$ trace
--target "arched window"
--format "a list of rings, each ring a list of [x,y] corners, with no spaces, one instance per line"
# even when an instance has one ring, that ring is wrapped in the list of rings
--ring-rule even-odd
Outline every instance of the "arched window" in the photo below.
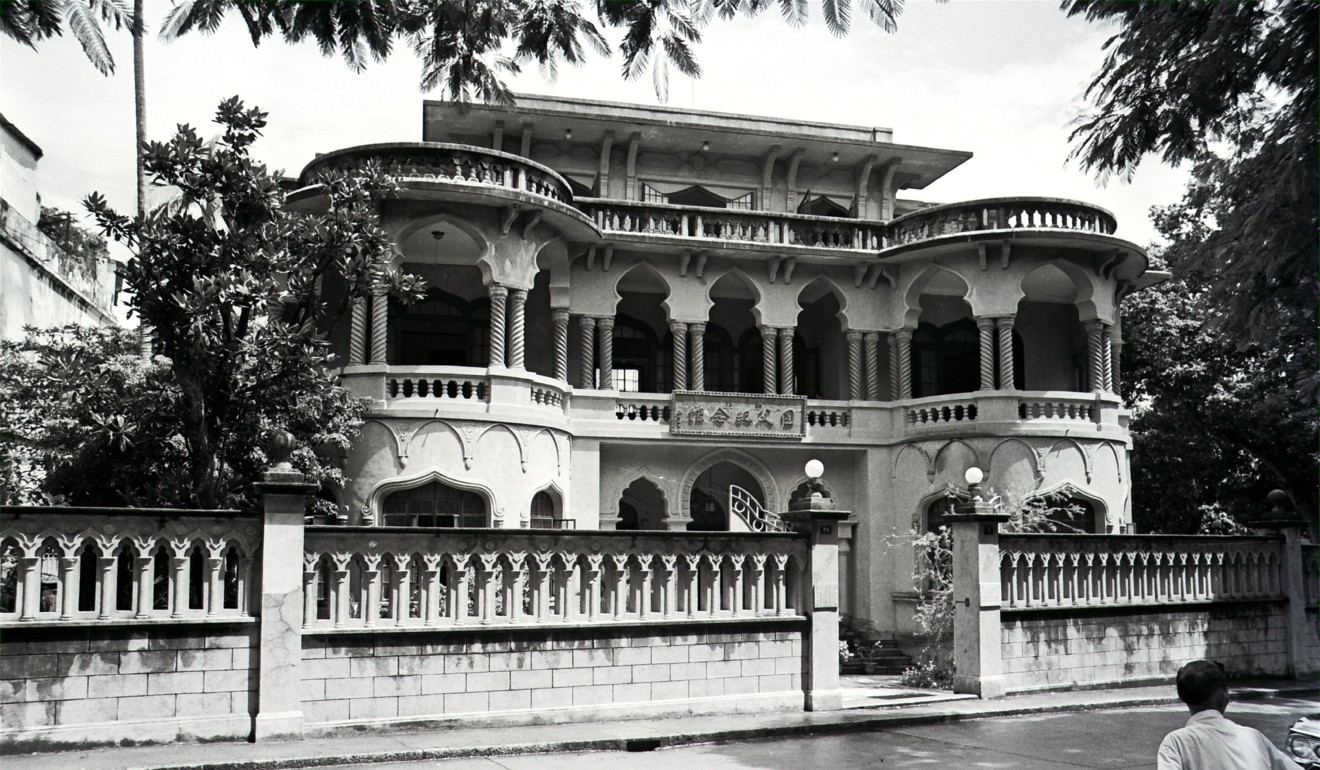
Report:
[[[714,392],[738,392],[740,376],[739,356],[729,333],[722,327],[710,323],[706,329],[704,337],[705,368],[704,373],[706,390]]]
[[[558,516],[554,499],[547,491],[540,491],[533,496],[530,509],[530,529],[560,529],[563,522]]]
[[[738,346],[738,357],[740,372],[740,391],[746,393],[763,393],[763,369],[762,365],[763,349],[763,343],[760,329],[752,326],[741,335]]]
[[[929,324],[921,324],[913,337],[912,345],[915,362],[912,385],[914,396],[920,397],[972,392],[979,388],[979,345],[977,328],[970,319],[964,319],[939,327]]]
[[[482,300],[470,303],[443,290],[432,288],[423,299],[406,306],[391,302],[391,311],[394,316],[390,323],[390,330],[395,339],[395,360],[404,365],[486,366],[489,329],[488,301]]]
[[[384,524],[394,526],[440,527],[487,527],[487,508],[485,500],[476,493],[451,487],[438,481],[434,481],[425,485],[392,493],[386,497],[382,505]]]

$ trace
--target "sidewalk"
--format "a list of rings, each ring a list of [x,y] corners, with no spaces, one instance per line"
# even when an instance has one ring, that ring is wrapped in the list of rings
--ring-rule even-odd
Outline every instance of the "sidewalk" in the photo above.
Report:
[[[1042,713],[1095,710],[1175,703],[1172,685],[1025,694],[989,701],[947,693],[900,688],[893,677],[846,677],[844,711],[683,717],[663,719],[506,727],[450,728],[411,733],[399,732],[343,735],[294,742],[186,744],[117,748],[3,757],[5,770],[147,770],[258,770],[437,759],[471,756],[593,751],[634,751],[689,744],[862,732],[915,724]],[[1234,682],[1233,695],[1239,701],[1278,695],[1317,698],[1317,683],[1309,679]]]

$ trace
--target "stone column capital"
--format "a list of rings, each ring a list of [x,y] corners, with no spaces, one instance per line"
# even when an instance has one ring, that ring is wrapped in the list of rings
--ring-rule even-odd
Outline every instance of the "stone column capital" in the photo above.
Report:
[[[584,329],[595,328],[597,318],[593,316],[583,315],[579,317],[579,326]]]
[[[687,325],[691,334],[701,334],[705,331],[707,324],[704,322],[694,322]]]
[[[896,339],[902,342],[907,342],[911,341],[915,330],[908,328],[902,328],[892,332]]]
[[[488,294],[491,299],[502,299],[508,297],[509,293],[508,288],[500,284],[493,284],[488,287]]]
[[[1016,318],[1015,315],[1008,315],[1004,316],[998,316],[993,319],[995,322],[998,328],[1006,328],[1010,329],[1014,327]]]
[[[863,338],[864,333],[862,331],[854,330],[845,331],[845,339],[850,342],[861,341]]]
[[[566,323],[570,316],[570,311],[566,308],[551,308],[551,317],[553,322],[558,323]]]
[[[689,325],[686,321],[669,321],[669,330],[676,336],[687,333]]]
[[[596,319],[597,327],[603,329],[612,330],[614,326],[615,320],[613,316],[601,316]]]

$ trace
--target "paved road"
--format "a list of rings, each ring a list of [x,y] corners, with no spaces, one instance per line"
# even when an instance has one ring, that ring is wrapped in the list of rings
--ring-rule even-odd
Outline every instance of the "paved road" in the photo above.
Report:
[[[645,753],[612,752],[481,758],[358,766],[362,770],[593,770],[831,770],[835,768],[1009,768],[1029,770],[1052,768],[1154,768],[1154,754],[1163,735],[1186,722],[1186,709],[1158,706],[1121,710],[979,720],[898,728],[873,733],[666,749]],[[1320,699],[1271,698],[1232,704],[1227,712],[1232,719],[1260,730],[1282,747],[1289,725],[1302,714],[1320,711]]]

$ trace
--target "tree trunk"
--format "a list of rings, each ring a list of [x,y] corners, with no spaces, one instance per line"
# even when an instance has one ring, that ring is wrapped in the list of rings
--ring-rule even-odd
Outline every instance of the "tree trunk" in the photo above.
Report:
[[[144,63],[144,37],[145,33],[144,12],[144,0],[134,0],[132,25],[135,114],[135,158],[137,205],[137,214],[139,219],[144,219],[146,211],[146,183],[144,165],[144,146],[146,139],[145,84]],[[146,362],[152,359],[152,337],[150,327],[139,316],[138,337],[139,354]]]

